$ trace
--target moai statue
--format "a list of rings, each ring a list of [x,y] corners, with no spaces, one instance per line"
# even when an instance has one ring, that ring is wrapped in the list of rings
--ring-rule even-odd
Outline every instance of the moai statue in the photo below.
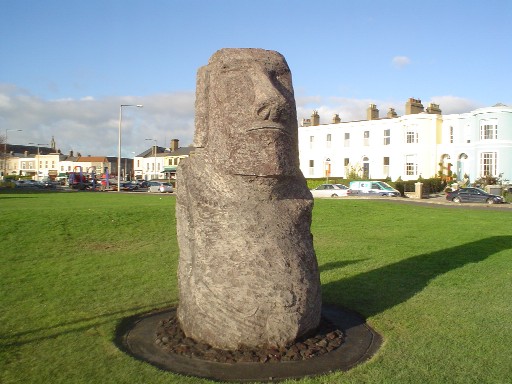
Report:
[[[258,49],[221,49],[211,57],[207,66],[200,68],[197,75],[195,154],[181,163],[178,172],[176,216],[180,254],[178,275],[179,291],[178,319],[185,334],[191,338],[225,350],[242,347],[284,346],[318,327],[321,311],[321,289],[317,262],[310,230],[313,200],[299,167],[297,117],[290,70],[283,56],[277,52]]]

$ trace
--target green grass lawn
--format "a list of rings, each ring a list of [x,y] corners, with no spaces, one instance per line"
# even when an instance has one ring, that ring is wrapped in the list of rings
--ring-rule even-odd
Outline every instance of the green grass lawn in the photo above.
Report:
[[[374,359],[347,372],[340,372],[300,381],[310,383],[509,383],[512,370],[512,246],[511,213],[483,210],[455,209],[439,206],[418,206],[387,201],[327,199],[315,201],[312,229],[321,273],[324,300],[357,310],[383,336],[384,342]],[[83,193],[22,193],[4,192],[0,194],[0,383],[206,383],[210,381],[175,375],[134,359],[120,351],[114,343],[116,326],[125,317],[178,303],[176,273],[178,254],[173,196],[149,194]]]

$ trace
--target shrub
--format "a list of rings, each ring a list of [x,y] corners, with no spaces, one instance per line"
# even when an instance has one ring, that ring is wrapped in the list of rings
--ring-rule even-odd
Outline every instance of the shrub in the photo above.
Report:
[[[426,179],[420,178],[417,180],[412,180],[404,181],[400,178],[395,181],[395,187],[403,196],[405,192],[411,192],[415,190],[415,183],[419,182],[423,183],[423,188],[431,193],[439,193],[445,189],[447,185],[446,181],[439,178],[432,178]]]

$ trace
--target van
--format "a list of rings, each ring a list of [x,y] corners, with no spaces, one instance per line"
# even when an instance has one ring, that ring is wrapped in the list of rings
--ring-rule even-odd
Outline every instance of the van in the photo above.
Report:
[[[373,194],[383,196],[400,196],[400,192],[389,185],[385,182],[381,181],[351,181],[350,184],[350,189],[352,192],[352,194]]]

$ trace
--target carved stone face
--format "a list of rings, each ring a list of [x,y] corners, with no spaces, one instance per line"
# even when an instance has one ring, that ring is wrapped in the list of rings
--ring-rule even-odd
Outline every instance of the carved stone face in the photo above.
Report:
[[[295,175],[299,172],[296,110],[290,69],[283,56],[276,52],[257,49],[223,49],[214,54],[206,68],[208,75],[207,105],[208,125],[207,142],[206,149],[216,164],[229,174],[264,176]]]

